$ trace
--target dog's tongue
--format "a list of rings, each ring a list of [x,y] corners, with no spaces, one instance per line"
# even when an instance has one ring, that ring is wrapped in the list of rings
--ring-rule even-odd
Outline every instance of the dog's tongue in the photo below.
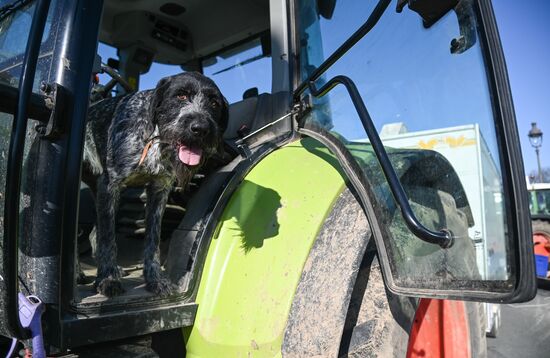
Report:
[[[200,162],[201,157],[202,153],[202,149],[194,147],[188,147],[184,145],[180,145],[178,149],[178,156],[180,161],[187,165],[191,166],[195,166],[199,164]]]

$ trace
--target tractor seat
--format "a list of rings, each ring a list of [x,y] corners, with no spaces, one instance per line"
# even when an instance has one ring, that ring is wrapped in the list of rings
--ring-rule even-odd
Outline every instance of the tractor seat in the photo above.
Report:
[[[282,108],[288,108],[283,104],[288,103],[290,97],[288,92],[279,92],[274,94],[263,93],[257,96],[250,97],[234,103],[229,106],[229,114],[228,125],[223,137],[226,144],[238,153],[237,148],[236,141],[279,118],[286,113],[280,110]],[[290,121],[282,121],[268,130],[260,132],[253,141],[255,146],[291,130]]]

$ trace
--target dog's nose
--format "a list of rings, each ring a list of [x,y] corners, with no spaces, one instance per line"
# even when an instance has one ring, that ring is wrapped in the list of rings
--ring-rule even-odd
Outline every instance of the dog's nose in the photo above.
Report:
[[[200,121],[195,121],[191,123],[190,128],[192,133],[198,136],[203,137],[208,133],[208,126],[207,124]]]

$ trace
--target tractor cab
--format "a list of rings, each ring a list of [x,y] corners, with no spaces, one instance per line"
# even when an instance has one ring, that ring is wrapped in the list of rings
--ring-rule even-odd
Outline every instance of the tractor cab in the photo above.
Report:
[[[531,184],[528,184],[530,209],[531,215],[536,217],[537,215],[546,216],[550,216],[550,184],[546,183],[535,183]]]
[[[550,287],[548,277],[548,265],[550,253],[550,183],[529,183],[528,180],[527,185],[529,196],[529,205],[532,222],[532,228],[534,249],[536,264],[537,283],[539,288],[547,289]]]
[[[38,324],[48,354],[98,352],[121,340],[153,340],[148,346],[159,354],[207,356],[272,355],[333,355],[315,349],[331,349],[334,355],[354,343],[349,328],[354,307],[355,294],[376,281],[385,305],[410,305],[386,311],[403,315],[390,321],[406,336],[412,331],[418,297],[493,302],[520,302],[532,298],[536,290],[526,190],[509,85],[491,4],[486,0],[413,1],[249,0],[226,1],[0,0],[0,335],[24,340],[39,334],[20,321],[21,297],[35,297],[45,309]],[[186,187],[173,186],[162,222],[161,253],[163,272],[176,289],[172,295],[158,296],[144,290],[143,275],[145,187],[129,187],[122,193],[115,232],[125,294],[109,298],[94,291],[96,212],[92,191],[80,180],[88,109],[106,98],[154,88],[162,77],[195,70],[213,79],[229,103],[229,124],[223,136],[223,151],[209,161]],[[381,275],[362,276],[361,271],[376,257]],[[330,329],[308,330],[322,325],[320,311],[333,318]],[[457,168],[468,161],[472,170]]]
[[[161,258],[173,283],[177,285],[182,302],[190,301],[195,260],[193,256],[198,244],[194,236],[189,234],[189,227],[197,227],[198,222],[182,223],[183,218],[194,211],[194,220],[208,214],[215,198],[220,195],[231,169],[221,169],[242,155],[239,140],[286,114],[291,100],[287,79],[272,82],[272,78],[288,79],[288,65],[283,63],[273,66],[272,56],[270,6],[268,1],[258,1],[252,6],[246,1],[229,3],[198,1],[189,4],[167,3],[161,6],[155,2],[146,2],[130,9],[117,1],[108,1],[104,5],[99,31],[99,42],[97,60],[101,65],[97,72],[99,78],[92,89],[93,104],[111,96],[123,96],[129,92],[154,88],[161,77],[173,75],[186,71],[198,71],[214,79],[229,103],[229,125],[223,136],[223,152],[211,158],[187,187],[174,187],[163,218],[161,250]],[[122,194],[121,204],[117,217],[117,234],[118,256],[126,275],[122,280],[126,294],[110,300],[94,291],[93,282],[96,272],[94,238],[95,214],[93,196],[88,188],[82,187],[80,207],[86,208],[86,213],[80,210],[80,234],[78,246],[81,269],[75,302],[79,307],[102,306],[124,307],[128,300],[137,300],[147,306],[164,299],[148,293],[144,288],[142,275],[143,265],[143,246],[145,231],[145,187],[129,187]],[[275,124],[253,137],[257,145],[247,144],[247,150],[276,138],[291,135],[290,121]],[[199,190],[201,198],[189,202]],[[185,311],[194,305],[185,305]],[[272,71],[281,72],[273,76]],[[179,239],[171,240],[174,235]]]

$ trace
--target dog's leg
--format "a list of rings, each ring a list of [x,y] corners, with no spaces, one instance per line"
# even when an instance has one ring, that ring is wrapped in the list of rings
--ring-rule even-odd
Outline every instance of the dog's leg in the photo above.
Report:
[[[168,280],[162,276],[160,260],[160,249],[159,249],[161,229],[161,221],[172,185],[171,181],[159,179],[151,182],[147,188],[146,223],[144,258],[144,269],[143,271],[147,290],[158,295],[169,295],[172,291],[172,286]]]
[[[96,260],[98,268],[97,273],[97,277],[94,285],[99,293],[109,297],[118,295],[124,292],[123,288],[120,281],[120,271],[117,265],[117,250],[115,234],[115,220],[118,207],[121,186],[117,183],[109,182],[107,174],[103,173],[98,180],[96,205],[97,211],[97,245]]]

